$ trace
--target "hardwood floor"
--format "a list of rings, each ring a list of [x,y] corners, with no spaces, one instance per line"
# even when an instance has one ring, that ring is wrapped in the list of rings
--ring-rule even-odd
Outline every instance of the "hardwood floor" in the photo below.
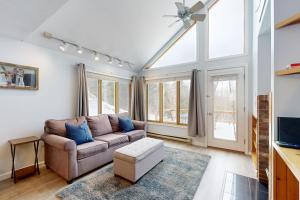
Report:
[[[219,200],[222,196],[222,190],[226,171],[228,171],[250,177],[255,178],[255,170],[253,165],[249,156],[239,153],[210,148],[206,148],[208,149],[193,146],[185,143],[165,140],[165,145],[171,147],[211,155],[211,160],[199,186],[194,198],[196,200],[204,199],[215,200]],[[41,175],[37,176],[33,176],[19,181],[15,185],[11,179],[0,182],[0,200],[9,199],[27,200],[50,199],[56,199],[55,194],[57,191],[67,186],[67,183],[61,178],[51,171],[45,168],[41,168]]]

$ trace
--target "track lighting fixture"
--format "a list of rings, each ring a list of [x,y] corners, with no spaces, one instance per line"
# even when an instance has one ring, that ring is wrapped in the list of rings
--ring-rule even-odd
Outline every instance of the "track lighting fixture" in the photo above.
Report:
[[[134,64],[131,63],[127,61],[123,60],[120,59],[107,54],[96,51],[95,50],[84,47],[76,43],[62,39],[58,38],[54,36],[51,33],[45,32],[44,31],[43,36],[47,39],[49,39],[54,40],[60,42],[59,49],[64,52],[67,51],[68,47],[71,46],[73,50],[73,48],[75,48],[77,53],[79,54],[83,54],[84,51],[89,53],[92,54],[93,57],[95,61],[99,61],[100,60],[100,56],[107,57],[107,63],[112,64],[114,63],[114,61],[118,62],[117,64],[121,67],[123,67],[125,65],[131,68]]]
[[[65,42],[61,42],[63,43],[59,46],[60,50],[64,52],[65,51],[66,51],[69,45],[69,44]]]

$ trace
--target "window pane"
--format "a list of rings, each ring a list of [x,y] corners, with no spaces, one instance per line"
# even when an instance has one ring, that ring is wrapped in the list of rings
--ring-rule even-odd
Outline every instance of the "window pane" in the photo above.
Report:
[[[94,116],[98,115],[98,81],[97,79],[87,78],[88,94],[89,113],[90,116]]]
[[[163,85],[163,121],[166,122],[176,122],[176,84],[177,86],[176,81],[172,81],[168,82],[164,82]]]
[[[184,80],[180,81],[180,123],[183,124],[187,124],[188,122],[188,110],[189,102],[190,84],[190,80]]]
[[[159,121],[159,83],[149,83],[148,86],[148,120],[157,121]]]
[[[209,10],[209,58],[215,58],[236,55],[244,53],[244,0],[218,0]]]
[[[129,110],[129,83],[124,82],[120,82],[119,85],[119,112],[121,113],[130,111]]]
[[[106,80],[102,80],[102,113],[105,114],[111,114],[115,113],[115,107],[114,103],[115,93],[115,82],[113,81]]]
[[[186,34],[182,37],[156,62],[151,68],[156,68],[185,63],[194,62],[197,60],[197,29],[195,24]]]
[[[214,100],[213,104],[214,114],[213,112],[214,122],[214,138],[228,140],[236,141],[237,119],[237,76],[216,76],[213,81],[214,87],[213,100]]]

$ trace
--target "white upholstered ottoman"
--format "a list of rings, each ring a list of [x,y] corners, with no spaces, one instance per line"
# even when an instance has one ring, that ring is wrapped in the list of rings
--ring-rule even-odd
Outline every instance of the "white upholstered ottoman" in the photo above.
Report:
[[[149,138],[144,138],[133,143],[116,150],[114,153],[114,174],[122,177],[132,182],[136,182],[140,178],[155,166],[161,161],[163,160],[164,156],[164,144],[162,140],[155,139]]]

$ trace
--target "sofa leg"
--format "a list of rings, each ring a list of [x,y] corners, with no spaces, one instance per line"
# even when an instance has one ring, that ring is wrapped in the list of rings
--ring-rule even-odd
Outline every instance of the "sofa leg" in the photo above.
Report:
[[[46,169],[50,170],[48,169],[50,169],[46,164]]]
[[[72,184],[73,182],[73,180],[69,180],[68,179],[67,184]]]

